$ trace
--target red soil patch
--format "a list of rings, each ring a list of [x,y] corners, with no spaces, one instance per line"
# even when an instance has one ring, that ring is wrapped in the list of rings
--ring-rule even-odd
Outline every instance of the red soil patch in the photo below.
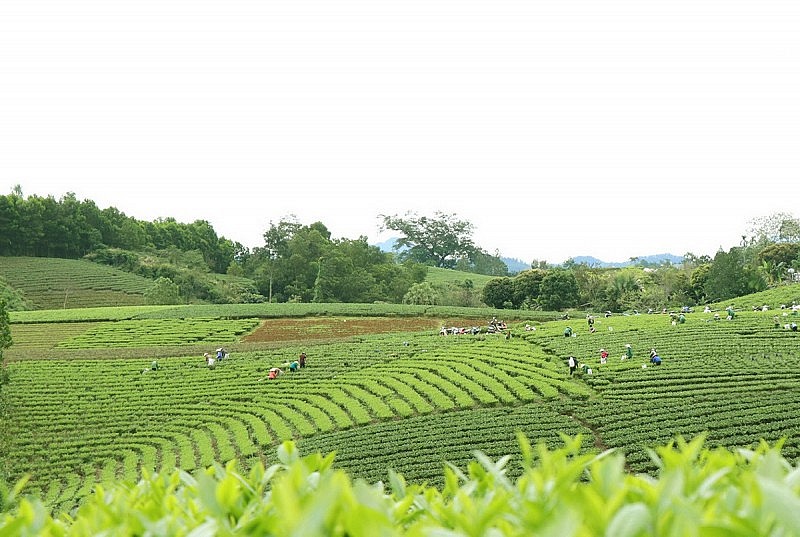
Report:
[[[361,317],[354,318],[336,317],[309,317],[311,318],[275,319],[267,319],[252,333],[242,339],[243,342],[273,342],[346,338],[351,336],[398,332],[416,332],[433,330],[437,332],[442,325],[451,326],[481,326],[486,322],[468,319],[446,320],[431,318],[415,318]]]

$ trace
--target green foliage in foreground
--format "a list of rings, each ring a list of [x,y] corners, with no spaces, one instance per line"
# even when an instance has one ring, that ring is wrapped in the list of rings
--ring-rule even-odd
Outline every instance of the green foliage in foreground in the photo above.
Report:
[[[0,520],[0,535],[116,535],[183,535],[424,536],[510,536],[514,535],[635,537],[648,535],[783,536],[800,535],[800,471],[780,456],[779,449],[763,444],[755,451],[704,448],[702,436],[687,443],[681,439],[651,452],[660,469],[657,478],[626,473],[624,456],[612,452],[580,453],[581,439],[567,440],[564,447],[553,451],[540,444],[534,448],[520,435],[525,472],[514,482],[505,476],[505,457],[495,462],[478,451],[466,470],[446,466],[443,488],[407,485],[401,475],[391,474],[388,486],[351,479],[346,472],[332,468],[333,456],[312,455],[301,458],[292,442],[284,442],[277,451],[280,462],[266,469],[260,464],[243,476],[233,464],[211,467],[195,476],[179,471],[146,476],[136,484],[117,484],[106,490],[101,486],[74,514],[51,517],[39,501],[24,499],[10,509],[21,486],[0,496],[6,511]]]

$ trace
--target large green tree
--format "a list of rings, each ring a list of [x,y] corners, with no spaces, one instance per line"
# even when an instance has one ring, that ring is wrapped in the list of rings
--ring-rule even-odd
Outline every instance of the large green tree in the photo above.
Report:
[[[522,272],[513,278],[513,302],[516,307],[521,307],[527,304],[530,307],[537,305],[540,292],[541,283],[547,273],[545,270],[537,269],[530,269]]]
[[[422,281],[425,276],[424,268],[412,262],[397,265],[392,254],[381,251],[378,247],[369,245],[366,237],[362,236],[357,239],[334,239],[325,225],[320,222],[302,226],[293,215],[278,222],[270,222],[270,227],[264,234],[265,246],[242,258],[241,265],[243,273],[255,280],[260,294],[279,302],[291,300],[306,302],[364,302],[385,301],[400,302],[413,284]]]
[[[540,285],[539,302],[544,310],[552,310],[554,311],[576,306],[579,300],[579,290],[577,282],[574,275],[571,271],[562,269],[554,269],[547,274],[542,280]]]
[[[421,216],[409,211],[404,217],[380,215],[383,220],[382,229],[397,231],[402,234],[394,246],[401,259],[408,259],[438,267],[453,268],[459,259],[472,257],[478,250],[472,240],[473,224],[459,218],[454,214],[447,214],[437,211],[433,217]]]
[[[497,308],[506,308],[514,306],[514,283],[512,278],[506,277],[492,279],[484,285],[482,292],[482,301],[489,306]]]
[[[766,283],[758,270],[748,262],[749,255],[747,247],[733,247],[728,253],[721,250],[717,252],[706,278],[704,290],[709,299],[713,301],[725,300],[766,289]]]

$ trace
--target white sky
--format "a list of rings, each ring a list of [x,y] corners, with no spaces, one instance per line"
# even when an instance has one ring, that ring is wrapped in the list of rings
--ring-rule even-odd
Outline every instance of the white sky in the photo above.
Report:
[[[393,234],[378,232],[380,214],[451,212],[475,224],[475,241],[486,250],[522,259],[560,262],[571,256],[592,255],[609,262],[658,252],[708,254],[737,244],[752,218],[780,211],[795,214],[800,195],[800,4],[794,0],[552,0],[292,0],[3,0],[0,4],[0,194],[20,183],[25,194],[62,196],[68,192],[143,220],[172,216],[184,223],[205,218],[221,236],[259,247],[269,223],[294,213],[303,224],[322,220],[337,238],[367,235],[373,244]]]

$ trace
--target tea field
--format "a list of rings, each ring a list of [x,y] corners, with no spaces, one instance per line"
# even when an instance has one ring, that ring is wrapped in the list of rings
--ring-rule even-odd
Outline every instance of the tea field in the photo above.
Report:
[[[440,336],[437,329],[357,335],[325,342],[312,338],[260,347],[241,343],[266,320],[259,316],[213,316],[170,315],[164,308],[112,320],[37,320],[22,324],[17,316],[11,331],[18,349],[6,368],[7,380],[2,386],[2,471],[9,482],[29,473],[28,492],[40,495],[53,510],[71,509],[99,483],[112,480],[136,480],[142,470],[196,469],[237,458],[245,469],[259,462],[271,465],[278,442],[293,438],[302,452],[336,452],[336,465],[370,481],[387,480],[389,467],[399,471],[411,482],[440,483],[444,461],[463,467],[477,448],[496,458],[511,453],[508,471],[511,476],[521,473],[516,432],[555,447],[561,444],[561,435],[581,435],[583,451],[615,448],[625,454],[629,472],[652,472],[656,468],[646,449],[680,435],[692,437],[706,430],[710,446],[752,447],[762,438],[774,443],[783,438],[783,454],[795,462],[800,456],[800,420],[795,409],[800,399],[800,334],[782,327],[797,316],[786,311],[741,312],[732,320],[715,321],[711,314],[690,313],[683,324],[672,324],[668,315],[598,317],[592,334],[583,318],[561,321],[533,319],[512,323],[512,338],[494,334]],[[197,351],[199,345],[211,350],[220,344],[235,350],[211,371]],[[565,358],[572,354],[594,371],[570,376]],[[25,360],[25,352],[36,354],[49,326],[54,332],[46,356]],[[308,367],[292,374],[285,365],[302,351],[308,352]],[[159,370],[151,371],[152,349],[162,343],[172,354],[158,357]],[[664,362],[660,367],[648,365],[648,351],[655,346]],[[270,367],[283,367],[286,373],[274,380],[266,379]],[[632,359],[620,360],[628,343],[635,351]],[[600,348],[610,351],[608,363],[600,364]],[[566,325],[573,327],[575,337],[563,337]],[[132,323],[140,323],[132,340]],[[528,321],[538,329],[523,330]],[[147,346],[133,346],[147,337]]]
[[[145,303],[144,294],[154,285],[152,280],[110,267],[82,260],[28,257],[4,257],[0,258],[0,277],[23,296],[31,309],[81,308],[93,306],[108,306],[141,305]]]

